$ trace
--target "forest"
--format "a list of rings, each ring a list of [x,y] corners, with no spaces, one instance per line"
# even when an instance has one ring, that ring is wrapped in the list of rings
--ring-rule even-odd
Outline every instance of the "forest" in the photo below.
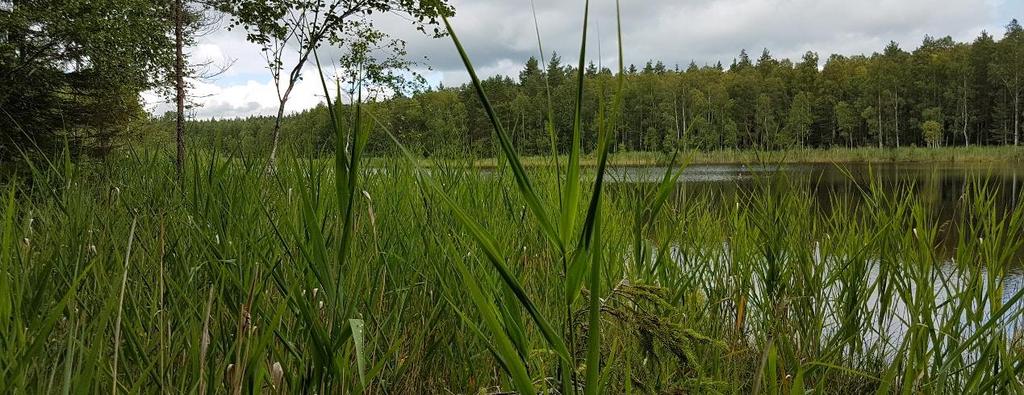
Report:
[[[807,52],[800,60],[775,59],[766,48],[755,60],[744,50],[728,65],[669,65],[656,61],[626,67],[623,115],[614,150],[671,152],[674,148],[707,150],[756,148],[770,150],[797,147],[869,147],[1019,145],[1024,109],[1024,29],[1013,19],[999,37],[985,32],[969,43],[955,42],[951,37],[925,37],[918,47],[909,51],[892,42],[873,55],[831,55],[822,60],[816,52]],[[494,143],[488,120],[470,85],[433,87],[368,103],[383,130],[388,130],[423,156],[494,155]],[[575,92],[575,66],[564,64],[556,53],[544,65],[536,58],[528,59],[518,76],[493,76],[482,81],[498,113],[523,153],[533,155],[551,152],[546,123],[551,108],[560,152],[569,148]],[[216,141],[236,147],[261,147],[273,123],[273,117],[253,117],[248,119],[198,120],[189,125],[195,137],[208,146]],[[302,152],[332,144],[324,106],[288,116],[283,122],[284,140]],[[591,62],[586,66],[583,109],[586,149],[595,148],[594,118],[603,95],[610,98],[614,72]],[[386,133],[371,136],[370,152],[385,153],[393,147]]]
[[[141,92],[167,85],[170,81],[175,47],[172,37],[166,34],[174,29],[172,3],[144,0],[78,1],[27,1],[3,0],[0,4],[0,163],[22,159],[22,153],[50,152],[65,141],[87,153],[101,155],[108,153],[111,147],[124,145],[125,132],[149,119],[140,97]]]

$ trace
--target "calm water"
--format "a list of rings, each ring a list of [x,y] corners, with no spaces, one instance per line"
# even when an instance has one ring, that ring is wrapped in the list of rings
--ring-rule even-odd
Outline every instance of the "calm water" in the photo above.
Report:
[[[764,166],[756,165],[693,165],[684,170],[677,187],[677,203],[685,202],[686,196],[709,192],[727,195],[749,190],[759,183],[781,175],[790,185],[814,196],[818,204],[827,207],[835,196],[849,196],[854,203],[862,198],[861,187],[866,189],[873,179],[885,189],[892,191],[901,186],[929,205],[934,220],[942,223],[954,219],[960,209],[960,197],[974,185],[980,183],[986,185],[996,195],[998,211],[1006,212],[1024,202],[1024,166],[1009,164],[904,163],[900,164],[795,164]],[[612,182],[610,193],[639,184],[659,182],[667,169],[663,167],[623,167],[610,170],[609,177]],[[1024,269],[1019,265],[1008,270],[1003,289],[1003,300],[1007,300],[1024,285]],[[906,328],[900,321],[886,323],[889,341],[899,342]],[[1003,328],[1011,334],[1021,328],[1018,318],[1003,321]],[[955,289],[960,282],[953,272],[949,261],[943,271]],[[949,241],[937,247],[948,254],[955,245],[955,237],[939,238]],[[948,292],[937,282],[937,300],[941,303],[949,298]],[[936,311],[936,321],[959,318],[947,316],[946,312]],[[897,303],[896,314],[902,316],[905,309]],[[944,232],[956,232],[955,226],[944,226]],[[870,342],[879,340],[877,334],[866,339]],[[1020,314],[1020,305],[1011,310]],[[873,267],[871,275],[877,275]]]
[[[719,165],[692,165],[686,168],[679,181],[679,191],[694,192],[707,191],[726,192],[747,189],[774,176],[783,176],[791,183],[826,201],[833,195],[860,194],[858,187],[866,188],[872,179],[878,180],[884,188],[891,189],[899,185],[914,185],[913,192],[926,199],[944,211],[954,208],[958,199],[972,183],[980,181],[997,190],[1000,206],[1005,209],[1019,204],[1024,188],[1024,167],[1017,164],[963,164],[939,163],[862,164],[848,164]],[[659,182],[667,169],[663,167],[620,167],[609,170],[609,177],[614,183],[638,183]]]
[[[779,178],[785,180],[784,184],[815,197],[819,205],[827,209],[835,197],[846,197],[853,203],[859,202],[874,179],[886,191],[908,191],[924,203],[937,223],[943,223],[955,218],[962,195],[977,184],[984,184],[996,197],[996,210],[1006,212],[1024,202],[1024,166],[1010,163],[976,164],[933,163],[869,164],[848,164],[720,165],[694,165],[686,168],[676,187],[677,203],[685,202],[686,197],[696,194],[713,193],[728,196],[738,192],[751,190],[755,185]],[[659,182],[666,172],[665,167],[621,167],[608,170],[609,193],[639,184]]]

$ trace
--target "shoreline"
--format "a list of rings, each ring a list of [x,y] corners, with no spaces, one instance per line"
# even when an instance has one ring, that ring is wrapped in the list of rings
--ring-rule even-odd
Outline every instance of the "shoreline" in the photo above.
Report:
[[[778,151],[727,150],[706,152],[694,151],[678,154],[677,163],[683,162],[692,165],[718,165],[767,163],[778,164],[878,163],[994,163],[999,162],[1024,163],[1024,147],[1002,146],[988,146],[990,147],[900,148],[859,148],[797,149]],[[609,159],[608,166],[627,167],[639,167],[662,166],[669,164],[671,156],[660,152],[633,152],[612,153]],[[550,165],[551,159],[545,156],[525,156],[520,159],[525,167],[542,167]],[[493,168],[498,167],[497,157],[473,160],[473,166],[480,168]],[[585,167],[596,167],[598,158],[590,155],[581,156],[580,166]],[[563,164],[567,157],[559,155],[559,161]],[[425,164],[430,165],[432,161],[424,159]]]

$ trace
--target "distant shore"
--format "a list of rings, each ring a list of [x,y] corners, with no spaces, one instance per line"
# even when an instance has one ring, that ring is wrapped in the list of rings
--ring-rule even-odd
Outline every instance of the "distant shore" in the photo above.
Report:
[[[992,163],[997,162],[1024,163],[1024,147],[1002,146],[989,146],[985,147],[952,147],[930,148],[914,147],[892,148],[827,148],[823,149],[803,148],[775,151],[733,150],[680,152],[677,161],[694,164],[807,163],[904,163],[925,162],[948,163]],[[672,155],[660,152],[621,152],[610,155],[609,162],[611,166],[654,166],[668,164]],[[550,165],[551,161],[550,156],[525,156],[521,158],[524,166],[534,167]],[[499,158],[477,159],[473,165],[483,168],[496,167]],[[581,166],[597,166],[597,158],[592,155],[585,155],[581,160]],[[566,156],[558,158],[564,163]]]

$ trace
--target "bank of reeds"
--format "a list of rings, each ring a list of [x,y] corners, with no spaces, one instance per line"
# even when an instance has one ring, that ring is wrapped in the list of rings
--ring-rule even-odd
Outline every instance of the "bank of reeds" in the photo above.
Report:
[[[36,163],[30,177],[5,184],[0,217],[0,388],[23,393],[363,393],[902,393],[1020,393],[1021,341],[1016,326],[1024,293],[1018,273],[1024,241],[1024,207],[1000,208],[991,185],[977,179],[960,199],[960,216],[939,223],[929,200],[916,198],[912,185],[869,183],[851,195],[835,195],[827,206],[778,175],[735,194],[677,191],[678,172],[668,171],[660,181],[606,191],[604,177],[620,102],[618,87],[608,86],[598,123],[597,168],[581,166],[581,122],[577,114],[568,157],[545,167],[526,168],[491,110],[503,160],[493,172],[439,161],[427,169],[404,157],[362,167],[361,151],[373,126],[371,113],[330,111],[337,134],[334,162],[283,158],[271,168],[261,159],[232,157],[216,152],[193,156],[180,183],[168,158],[161,153],[130,151],[98,167],[81,167],[67,160]],[[453,28],[447,25],[486,110],[490,106]],[[951,255],[936,248],[948,236],[956,239]]]

